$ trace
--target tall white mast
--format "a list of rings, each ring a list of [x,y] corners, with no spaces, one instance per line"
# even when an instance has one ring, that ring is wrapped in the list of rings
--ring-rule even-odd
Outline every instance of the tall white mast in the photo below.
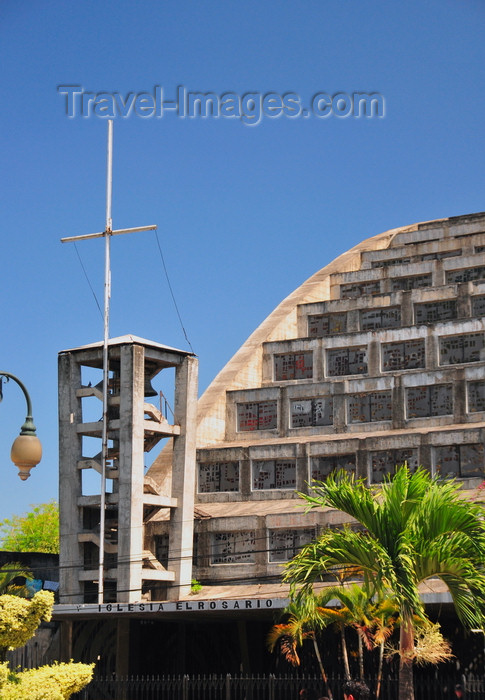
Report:
[[[108,119],[107,160],[106,193],[106,219],[104,232],[82,235],[61,239],[61,242],[67,242],[101,237],[105,238],[104,309],[103,371],[103,405],[102,436],[100,510],[99,564],[98,579],[98,603],[102,604],[104,600],[104,577],[105,529],[106,493],[106,478],[108,455],[108,407],[109,359],[108,355],[109,341],[109,319],[111,287],[110,250],[110,240],[112,235],[154,230],[158,227],[154,225],[126,229],[112,230],[112,164],[113,142],[113,121]]]

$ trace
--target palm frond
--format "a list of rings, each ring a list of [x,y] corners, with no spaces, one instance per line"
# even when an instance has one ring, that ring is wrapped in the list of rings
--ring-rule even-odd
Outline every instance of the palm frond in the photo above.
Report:
[[[267,638],[267,646],[270,652],[274,652],[278,646],[281,654],[286,660],[294,666],[300,666],[300,659],[297,652],[297,641],[289,630],[287,625],[280,624],[272,626]]]
[[[22,577],[28,579],[32,579],[33,577],[32,573],[19,562],[9,562],[0,567],[0,594],[5,594],[16,595],[22,597],[27,597],[28,592],[25,586],[14,584],[15,579]]]
[[[363,533],[353,531],[348,527],[341,530],[326,530],[319,539],[303,547],[300,551],[285,567],[284,580],[294,587],[310,588],[312,584],[321,580],[322,574],[340,569],[351,567],[357,568],[371,576],[378,586],[381,580],[393,582],[394,575],[392,563],[386,551],[377,540]]]
[[[441,480],[422,467],[412,473],[405,464],[385,480],[380,490],[368,488],[363,481],[344,471],[329,476],[325,482],[312,482],[311,494],[302,494],[307,510],[324,506],[338,509],[359,522],[365,529],[358,533],[348,527],[338,530],[325,530],[318,539],[304,547],[285,567],[284,581],[290,584],[290,597],[298,605],[309,605],[316,584],[332,576],[342,580],[350,566],[362,580],[354,593],[349,586],[329,587],[315,598],[308,609],[314,619],[320,617],[321,624],[353,625],[366,645],[385,643],[395,625],[405,625],[401,654],[410,660],[418,658],[414,649],[408,648],[411,639],[408,631],[424,629],[429,624],[419,592],[420,583],[434,577],[441,578],[450,592],[458,615],[465,626],[485,628],[485,521],[482,502],[466,500],[459,483],[454,480]],[[446,658],[446,650],[434,630],[426,639],[433,642],[437,661]],[[331,601],[332,595],[340,602],[335,608]]]

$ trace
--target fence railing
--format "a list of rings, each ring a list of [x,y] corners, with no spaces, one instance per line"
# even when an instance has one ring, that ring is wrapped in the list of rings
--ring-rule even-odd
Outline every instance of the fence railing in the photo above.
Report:
[[[329,694],[320,676],[277,676],[271,674],[267,676],[241,676],[225,675],[191,676],[187,675],[169,676],[96,677],[85,689],[72,698],[78,700],[298,700],[300,689],[307,688],[308,697],[316,699]],[[485,700],[485,678],[476,676],[463,676],[440,674],[438,669],[434,669],[428,677],[420,675],[415,678],[415,700],[442,700],[455,697],[453,690],[457,682],[465,687],[467,700]],[[398,700],[398,681],[394,678],[386,678],[382,681],[380,696],[381,700]],[[344,678],[334,677],[329,679],[329,686],[334,700],[343,698],[342,687],[345,682]],[[367,679],[368,684],[374,693],[376,684],[374,679]]]

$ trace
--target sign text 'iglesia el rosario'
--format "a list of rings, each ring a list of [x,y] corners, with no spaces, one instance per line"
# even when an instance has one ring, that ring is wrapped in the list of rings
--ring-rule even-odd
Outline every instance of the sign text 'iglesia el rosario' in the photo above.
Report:
[[[246,610],[267,610],[284,608],[288,604],[288,600],[283,598],[279,599],[272,598],[252,599],[242,599],[192,600],[174,601],[158,601],[131,603],[81,604],[64,604],[54,606],[54,618],[75,615],[143,613],[164,613],[199,611],[223,611]]]

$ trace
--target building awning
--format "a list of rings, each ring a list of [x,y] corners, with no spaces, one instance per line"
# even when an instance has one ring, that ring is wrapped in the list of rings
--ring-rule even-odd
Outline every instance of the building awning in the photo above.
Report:
[[[135,617],[147,617],[178,616],[214,613],[219,615],[267,613],[273,611],[282,611],[288,604],[289,587],[278,583],[271,584],[254,584],[238,586],[205,586],[198,593],[190,594],[175,601],[143,601],[132,603],[117,602],[100,604],[59,604],[54,606],[53,618],[57,620],[68,619],[128,616]],[[425,604],[444,604],[453,602],[451,596],[445,584],[440,579],[432,579],[420,585],[421,598]],[[319,584],[318,588],[323,588],[329,584]]]

